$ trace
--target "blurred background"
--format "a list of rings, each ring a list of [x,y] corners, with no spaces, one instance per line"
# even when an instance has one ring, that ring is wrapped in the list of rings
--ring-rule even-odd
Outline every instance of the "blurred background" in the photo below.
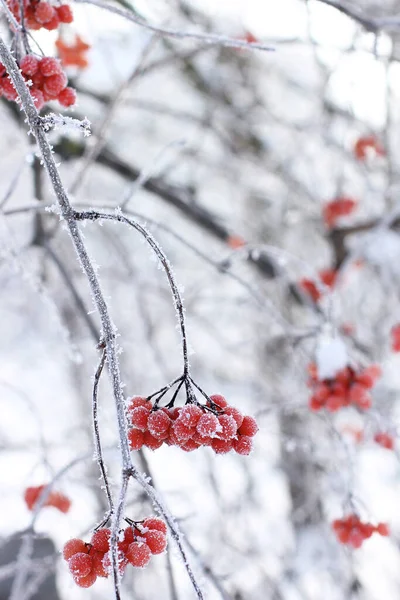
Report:
[[[112,4],[136,11],[147,21],[169,29],[218,34],[242,41],[265,43],[274,51],[234,48],[198,40],[160,35],[91,4],[73,4],[74,23],[56,32],[32,32],[44,53],[62,57],[59,38],[64,46],[82,43],[66,70],[78,94],[78,104],[65,114],[91,120],[92,136],[64,127],[50,133],[64,183],[76,208],[124,208],[126,214],[148,227],[168,256],[184,298],[193,378],[209,394],[222,393],[232,405],[256,417],[260,428],[251,456],[217,456],[207,447],[190,454],[172,446],[132,454],[136,465],[149,476],[179,525],[207,600],[396,600],[400,592],[400,472],[398,455],[400,363],[391,341],[391,329],[400,319],[399,301],[400,281],[399,193],[400,131],[399,3],[394,0],[348,3],[329,0],[131,1]],[[0,98],[0,316],[0,484],[0,598],[54,600],[113,597],[112,581],[99,579],[92,589],[77,588],[59,552],[71,536],[87,539],[108,508],[93,453],[91,406],[93,377],[97,364],[100,326],[85,279],[62,221],[51,209],[55,199],[18,106]],[[182,373],[179,330],[167,278],[140,235],[116,223],[88,223],[81,228],[99,275],[119,337],[121,367],[126,396],[151,394]],[[383,373],[372,393],[372,409],[363,412],[351,406],[334,413],[310,411],[307,368],[321,344],[338,337],[350,364],[358,368],[378,363]],[[122,584],[123,597],[138,600],[188,600],[195,595],[172,539],[167,554],[154,558],[147,569],[128,569]],[[54,480],[57,488],[72,501],[68,514],[44,507],[35,523],[35,540],[22,597],[11,596],[20,536],[33,520],[24,501],[24,489]],[[390,537],[374,536],[355,552],[337,541],[330,524],[349,513],[349,506],[365,521],[389,523]],[[99,390],[99,421],[111,481],[118,485],[120,469],[115,411],[110,385],[105,376]],[[137,520],[155,512],[142,489],[131,482],[126,515]],[[392,451],[373,439],[380,431],[392,436]],[[11,40],[4,17],[1,34]]]

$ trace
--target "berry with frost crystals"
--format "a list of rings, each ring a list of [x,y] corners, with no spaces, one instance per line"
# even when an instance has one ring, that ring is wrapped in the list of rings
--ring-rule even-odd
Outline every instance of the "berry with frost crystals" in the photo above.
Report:
[[[60,93],[67,85],[67,76],[63,73],[53,75],[46,77],[44,84],[44,91],[51,97],[56,98]]]
[[[45,77],[49,77],[58,74],[62,73],[62,68],[60,62],[56,59],[52,57],[44,57],[40,60],[39,67],[40,71]]]
[[[147,427],[148,419],[150,414],[150,410],[146,407],[140,406],[133,409],[130,413],[131,422],[132,426],[142,431],[146,431]]]
[[[144,432],[138,429],[131,429],[128,431],[128,435],[129,445],[131,449],[132,450],[136,451],[141,449],[144,443]]]
[[[255,436],[258,431],[258,426],[255,419],[253,417],[246,415],[243,420],[242,424],[238,430],[239,435],[245,435],[243,436],[251,437]]]
[[[215,438],[212,441],[211,446],[217,455],[218,454],[225,454],[231,451],[233,447],[233,441],[231,440],[226,440]]]
[[[74,580],[78,586],[84,588],[88,588],[92,586],[96,581],[97,577],[96,573],[93,571],[88,574],[88,575],[84,577],[80,577],[74,576]]]
[[[227,407],[228,403],[226,399],[221,395],[217,394],[210,396],[210,398],[214,404],[215,404],[221,408],[223,408]]]
[[[167,544],[167,540],[166,536],[163,532],[153,529],[142,535],[146,539],[146,543],[150,550],[151,554],[159,554],[165,551]]]
[[[157,517],[150,517],[145,519],[142,526],[151,530],[157,530],[163,532],[165,535],[167,532],[167,526],[165,522],[161,519]]]
[[[155,450],[161,447],[163,443],[163,440],[158,439],[151,435],[150,431],[146,431],[145,433],[144,431],[144,445],[150,449]]]
[[[149,431],[154,437],[159,438],[163,438],[167,437],[169,428],[171,424],[171,420],[167,414],[160,410],[156,410],[158,411],[151,412],[148,418],[147,425]]]
[[[43,24],[47,23],[53,19],[55,13],[55,9],[48,3],[42,0],[35,8],[35,18],[39,23]]]
[[[145,407],[150,411],[152,407],[151,402],[144,397],[139,396],[136,396],[132,397],[129,404],[128,409],[130,411],[141,406]]]
[[[104,553],[96,551],[91,552],[92,560],[92,567],[93,573],[95,573],[97,577],[101,577],[106,578],[108,577],[108,573],[105,567],[104,562]]]
[[[190,439],[194,433],[194,429],[187,426],[178,418],[174,421],[172,426],[172,430],[176,437],[179,442],[184,442]],[[200,422],[204,415],[203,415],[199,421]]]
[[[214,414],[206,413],[202,415],[197,424],[196,429],[201,436],[206,437],[214,437],[218,430],[220,426],[217,418]]]
[[[20,66],[21,70],[24,75],[33,76],[38,71],[39,65],[39,60],[35,57],[32,55],[27,54],[22,60],[21,59]]]
[[[185,425],[189,428],[192,428],[196,426],[203,413],[202,409],[198,406],[192,404],[188,404],[182,408],[179,414],[178,419]]]
[[[142,542],[134,542],[130,544],[126,553],[126,557],[129,563],[136,567],[143,568],[149,563],[151,557],[151,553],[150,549],[148,545]]]
[[[88,550],[86,544],[81,539],[73,538],[67,542],[64,546],[63,551],[63,558],[68,561],[72,556],[78,553],[87,553]]]
[[[240,428],[243,422],[244,418],[243,414],[237,409],[235,407],[227,406],[224,410],[224,414],[229,415],[235,420],[237,428]]]
[[[220,430],[218,433],[218,438],[225,440],[229,440],[235,437],[237,432],[237,425],[235,420],[231,415],[223,414],[218,417],[218,419],[220,426]]]
[[[91,557],[87,554],[82,552],[77,552],[79,553],[73,555],[68,561],[68,565],[71,573],[77,577],[85,577],[91,572],[92,568],[92,561]]]
[[[111,532],[109,528],[103,528],[93,533],[91,540],[91,544],[96,551],[104,553],[108,552],[110,548],[110,540]]]
[[[61,106],[66,107],[66,108],[71,106],[75,104],[76,100],[76,92],[73,88],[69,87],[65,87],[59,94],[57,99]]]
[[[253,446],[253,441],[251,437],[240,435],[237,440],[233,440],[233,447],[236,452],[241,455],[248,455],[252,452]]]

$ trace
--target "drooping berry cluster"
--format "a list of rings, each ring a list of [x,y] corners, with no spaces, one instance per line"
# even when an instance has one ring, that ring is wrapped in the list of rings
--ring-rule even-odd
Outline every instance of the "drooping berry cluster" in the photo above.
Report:
[[[371,537],[373,533],[377,533],[383,536],[389,536],[389,529],[387,524],[381,523],[375,526],[367,522],[363,523],[357,514],[351,514],[346,517],[333,521],[332,527],[339,541],[343,544],[349,545],[356,549],[360,547],[365,540]]]
[[[321,286],[318,286],[314,280],[308,278],[304,278],[300,280],[299,285],[303,292],[310,296],[314,302],[318,302],[322,295],[322,291]],[[318,276],[322,284],[329,288],[333,288],[336,282],[337,276],[337,271],[328,268],[328,269],[321,270],[318,274]]]
[[[354,145],[354,154],[356,158],[360,161],[365,161],[370,154],[377,156],[385,156],[385,149],[380,141],[373,135],[367,135],[359,138]]]
[[[375,384],[381,373],[380,369],[377,365],[373,365],[358,372],[353,368],[349,366],[339,371],[334,378],[319,380],[316,364],[312,363],[309,368],[310,379],[308,383],[313,390],[309,403],[310,409],[314,411],[318,411],[324,408],[331,412],[335,412],[341,408],[353,405],[363,410],[371,408],[371,398],[369,391]]]
[[[132,427],[129,431],[129,442],[132,450],[138,450],[145,446],[153,450],[161,447],[163,443],[177,446],[188,452],[195,450],[202,446],[209,446],[218,454],[225,454],[234,449],[238,454],[249,455],[253,446],[253,436],[258,432],[258,426],[254,418],[250,416],[243,416],[239,410],[229,405],[225,398],[219,395],[213,395],[205,406],[197,404],[189,403],[182,407],[166,408],[158,408],[152,404],[151,400],[138,396],[131,399],[128,409],[130,420]]]
[[[26,29],[37,30],[43,28],[49,30],[54,30],[58,28],[61,23],[70,24],[73,20],[73,14],[70,6],[66,4],[62,4],[58,6],[53,6],[44,0],[24,0],[23,7],[21,0],[7,0],[8,5],[18,23],[21,23],[21,12],[23,12],[24,25]]]
[[[51,506],[57,509],[63,513],[66,513],[70,510],[71,502],[68,497],[61,493],[56,491],[51,491],[46,500],[43,506]],[[42,484],[41,486],[29,487],[25,490],[24,499],[29,510],[33,511],[42,493],[46,486]]]
[[[341,217],[350,215],[356,209],[357,203],[354,199],[348,197],[342,196],[344,197],[339,197],[329,202],[324,206],[323,211],[323,219],[325,224],[328,229],[333,228]]]
[[[67,86],[67,77],[59,61],[52,57],[44,57],[40,59],[32,54],[28,54],[21,60],[19,65],[23,76],[27,82],[31,81],[29,89],[33,100],[37,109],[41,110],[46,102],[57,100],[63,107],[68,107],[74,104],[76,100],[76,93],[74,89]],[[17,93],[3,65],[0,62],[0,96],[4,96],[8,101],[16,101],[17,97]]]
[[[63,548],[63,557],[68,563],[69,569],[76,584],[81,587],[86,588],[91,587],[98,577],[108,577],[111,571],[110,543],[111,529],[103,528],[96,531],[92,536],[90,543],[86,543],[80,539],[70,539]],[[149,563],[151,556],[164,552],[167,546],[167,526],[162,519],[155,517],[150,517],[141,522],[133,523],[120,532],[120,537],[118,544],[119,572],[123,574],[128,564],[135,567],[144,568]]]

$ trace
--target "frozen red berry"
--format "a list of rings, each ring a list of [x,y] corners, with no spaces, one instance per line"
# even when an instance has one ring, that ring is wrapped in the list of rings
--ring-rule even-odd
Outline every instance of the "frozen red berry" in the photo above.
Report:
[[[220,427],[219,422],[217,418],[214,414],[210,413],[206,413],[202,415],[197,424],[196,429],[201,436],[206,437],[214,437]]]
[[[73,555],[68,561],[68,565],[71,573],[77,577],[85,577],[91,572],[92,568],[92,561],[91,557],[87,554],[82,552],[77,552],[79,553]]]
[[[169,428],[171,424],[171,420],[167,414],[161,410],[156,410],[158,411],[151,412],[148,418],[147,425],[149,432],[155,437],[161,439],[167,437]]]
[[[163,440],[158,439],[151,435],[150,431],[146,431],[143,438],[145,446],[152,450],[155,450],[161,447],[163,443]]]
[[[151,530],[157,530],[163,532],[165,535],[167,532],[167,526],[165,522],[161,519],[157,517],[149,517],[145,519],[143,523],[143,527],[145,527]]]
[[[72,556],[78,553],[87,553],[87,547],[84,541],[80,539],[74,538],[68,541],[67,541],[63,548],[63,558],[68,561]]]
[[[44,83],[44,91],[49,95],[55,98],[59,95],[62,90],[66,87],[67,82],[67,78],[64,73],[60,73],[47,77]]]
[[[258,430],[258,426],[255,419],[253,417],[246,415],[243,420],[242,424],[238,430],[238,434],[246,436],[251,437],[255,436]]]
[[[126,553],[126,557],[130,564],[134,565],[133,566],[142,568],[147,565],[151,557],[151,552],[149,547],[146,543],[140,542],[134,542],[130,544]]]
[[[42,0],[36,6],[34,14],[36,19],[39,23],[44,24],[48,22],[53,18],[55,13],[55,9],[48,3]]]
[[[111,532],[109,528],[102,528],[97,531],[93,533],[91,540],[91,544],[94,549],[99,552],[105,553],[109,551],[110,547],[110,540]]]
[[[231,451],[233,446],[233,441],[231,440],[224,440],[216,438],[215,437],[212,441],[211,446],[217,455],[218,454],[225,454]]]
[[[73,21],[73,14],[71,9],[69,5],[65,4],[62,5],[56,8],[56,12],[57,10],[58,17],[61,23],[72,23]]]
[[[29,76],[33,76],[38,71],[39,65],[39,60],[34,56],[30,54],[29,54],[22,58],[22,59],[20,63],[20,67],[23,74]]]
[[[233,447],[236,452],[241,455],[248,455],[252,452],[253,446],[253,441],[251,437],[240,435],[237,440],[233,440]]]
[[[165,534],[161,531],[154,529],[144,534],[144,536],[146,543],[150,550],[152,554],[159,554],[165,551],[167,544],[167,539]]]
[[[62,73],[62,68],[60,62],[56,58],[50,57],[44,57],[40,60],[39,67],[40,71],[45,77],[49,77],[58,74]]]
[[[203,414],[203,410],[200,407],[193,404],[188,404],[182,408],[179,414],[178,419],[185,425],[190,428],[192,428],[196,426],[199,420]]]
[[[143,431],[147,431],[147,425],[150,412],[145,406],[140,406],[133,409],[130,413],[131,422],[132,426]]]
[[[64,107],[69,107],[75,104],[76,102],[76,91],[71,87],[65,87],[59,94],[57,98],[58,102]]]
[[[228,440],[234,438],[236,434],[237,430],[237,425],[235,420],[232,416],[225,414],[218,416],[219,426],[220,424],[220,429],[218,433],[218,437],[224,440]]]
[[[144,444],[144,432],[138,429],[130,429],[128,432],[129,447],[130,445],[131,450],[136,451],[141,449]]]
[[[84,577],[80,577],[74,576],[74,580],[78,586],[84,588],[88,588],[92,586],[96,581],[97,577],[96,573],[93,571],[88,574],[88,575]]]

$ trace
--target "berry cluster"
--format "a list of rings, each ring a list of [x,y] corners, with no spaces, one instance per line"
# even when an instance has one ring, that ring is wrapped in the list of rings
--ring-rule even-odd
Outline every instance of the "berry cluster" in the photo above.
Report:
[[[365,161],[369,154],[374,154],[378,156],[385,156],[386,153],[384,148],[380,141],[373,135],[367,135],[359,138],[356,142],[354,146],[354,154],[356,158],[360,161]]]
[[[328,228],[333,228],[341,217],[349,215],[356,209],[357,203],[354,199],[347,197],[339,197],[331,201],[326,204],[323,209],[323,217],[325,224]]]
[[[94,532],[89,544],[80,539],[70,539],[63,548],[63,557],[68,563],[69,569],[77,585],[84,588],[92,587],[98,577],[108,577],[111,568],[110,545],[111,529],[103,528]],[[156,517],[150,517],[141,522],[132,523],[120,533],[120,541],[118,541],[119,570],[122,575],[128,564],[142,568],[148,564],[152,555],[159,554],[165,551],[167,544],[167,527],[164,521]]]
[[[360,547],[365,539],[367,539],[371,537],[373,533],[377,533],[383,536],[389,536],[389,529],[387,524],[381,523],[374,527],[370,522],[363,523],[356,514],[351,514],[343,519],[336,520],[332,523],[332,527],[338,539],[342,544],[346,544],[356,549]]]
[[[37,109],[41,110],[47,101],[57,100],[63,107],[68,107],[74,104],[76,100],[76,93],[74,89],[67,86],[67,77],[62,68],[61,64],[57,59],[50,57],[44,57],[40,59],[30,53],[20,60],[19,65],[23,76],[26,81],[31,81],[30,89],[30,93]],[[16,101],[17,97],[17,93],[9,76],[7,76],[4,66],[0,63],[0,97],[3,96],[10,101]]]
[[[239,410],[229,405],[223,396],[213,395],[205,406],[189,403],[182,407],[166,408],[159,408],[153,405],[151,401],[143,397],[132,397],[128,410],[132,427],[129,431],[129,442],[132,450],[138,450],[145,446],[153,450],[161,447],[163,443],[177,446],[188,452],[195,450],[201,446],[209,446],[218,454],[224,454],[232,450],[242,455],[250,454],[253,444],[252,437],[259,431],[255,419],[250,416],[243,416]]]
[[[314,411],[318,411],[324,408],[331,412],[335,412],[341,408],[353,405],[364,410],[371,408],[371,399],[369,391],[375,384],[381,373],[380,369],[377,365],[373,365],[358,372],[353,368],[348,366],[338,372],[334,378],[319,380],[316,364],[312,363],[309,368],[310,378],[308,384],[313,388],[313,392],[309,402],[310,409]]]
[[[381,446],[389,450],[393,450],[395,445],[395,442],[393,436],[386,432],[377,432],[374,436],[374,441]]]
[[[42,28],[49,30],[54,30],[58,28],[61,23],[70,24],[73,20],[73,14],[70,6],[66,4],[62,4],[58,6],[53,6],[49,3],[43,0],[24,0],[22,9],[21,4],[21,0],[7,0],[7,3],[17,22],[21,24],[21,7],[23,12],[25,29],[38,30]]]
[[[400,324],[397,324],[392,327],[391,332],[391,347],[393,352],[400,352]]]
[[[312,279],[304,278],[298,283],[303,292],[310,296],[315,303],[319,301],[322,295],[321,289]],[[337,276],[337,271],[330,269],[323,269],[317,274],[320,280],[326,287],[333,288],[336,282]]]
[[[67,513],[70,509],[71,503],[67,496],[59,492],[51,491],[46,500],[43,506],[52,506],[57,509],[63,513]],[[32,487],[28,487],[25,491],[24,495],[24,499],[29,510],[33,511],[46,485],[42,485],[40,486]]]
[[[77,67],[82,69],[88,67],[88,61],[86,57],[86,54],[90,47],[87,43],[85,43],[79,35],[76,35],[74,43],[69,45],[64,42],[61,38],[58,38],[55,44],[58,52],[59,57],[63,66],[67,67],[70,66]]]

